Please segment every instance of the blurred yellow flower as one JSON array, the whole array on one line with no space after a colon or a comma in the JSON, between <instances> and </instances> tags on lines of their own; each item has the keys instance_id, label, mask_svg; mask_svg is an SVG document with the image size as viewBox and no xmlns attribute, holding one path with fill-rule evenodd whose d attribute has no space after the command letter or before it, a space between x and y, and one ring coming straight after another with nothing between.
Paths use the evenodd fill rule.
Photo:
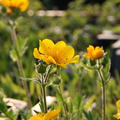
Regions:
<instances>
[{"instance_id":1,"label":"blurred yellow flower","mask_svg":"<svg viewBox=\"0 0 120 120\"><path fill-rule=\"evenodd\" d=\"M113 115L116 119L120 119L120 101L119 99L116 103L117 109L117 114Z\"/></svg>"},{"instance_id":2,"label":"blurred yellow flower","mask_svg":"<svg viewBox=\"0 0 120 120\"><path fill-rule=\"evenodd\" d=\"M36 59L38 59L42 60L48 64L54 64L60 66L64 68L67 68L67 65L71 63L75 63L78 62L79 58L79 55L75 56L74 57L75 52L73 47L68 45L63 41L60 41L55 44L54 43L53 41L48 39L44 39L43 41L39 41L39 50L36 48L34 48L33 54Z\"/></svg>"},{"instance_id":3,"label":"blurred yellow flower","mask_svg":"<svg viewBox=\"0 0 120 120\"><path fill-rule=\"evenodd\" d=\"M56 110L51 111L45 114L39 114L35 115L28 119L31 120L50 120L57 117L59 114L61 110L60 109L56 109Z\"/></svg>"},{"instance_id":4,"label":"blurred yellow flower","mask_svg":"<svg viewBox=\"0 0 120 120\"><path fill-rule=\"evenodd\" d=\"M98 47L100 46L95 47L91 45L89 45L89 47L87 49L87 53L84 54L85 57L93 60L94 59L98 59L102 57L103 57L104 51L102 47Z\"/></svg>"},{"instance_id":5,"label":"blurred yellow flower","mask_svg":"<svg viewBox=\"0 0 120 120\"><path fill-rule=\"evenodd\" d=\"M0 0L0 4L6 7L9 13L10 12L11 14L12 10L11 8L19 8L21 12L23 12L28 8L29 4L29 0Z\"/></svg>"}]
</instances>

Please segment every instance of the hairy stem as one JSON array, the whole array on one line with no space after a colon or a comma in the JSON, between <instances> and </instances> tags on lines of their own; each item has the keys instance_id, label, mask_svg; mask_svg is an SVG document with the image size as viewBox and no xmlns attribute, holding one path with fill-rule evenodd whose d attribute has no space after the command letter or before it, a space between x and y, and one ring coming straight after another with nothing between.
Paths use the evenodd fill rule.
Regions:
<instances>
[{"instance_id":1,"label":"hairy stem","mask_svg":"<svg viewBox=\"0 0 120 120\"><path fill-rule=\"evenodd\" d=\"M14 49L16 49L18 56L19 59L17 60L17 64L20 76L24 77L24 75L23 66L21 61L21 57L20 57L18 52L16 43L17 41L16 29L15 24L12 24L11 27L11 36L13 44ZM28 102L28 107L31 108L32 106L31 98L28 88L27 84L25 80L22 80L22 85L24 89L26 92L26 94Z\"/></svg>"},{"instance_id":2,"label":"hairy stem","mask_svg":"<svg viewBox=\"0 0 120 120\"><path fill-rule=\"evenodd\" d=\"M41 86L42 90L42 98L43 102L44 106L43 104L44 108L44 112L47 113L47 107L46 94L46 89L45 82L47 78L44 77L44 75L42 75L42 79L41 84L42 82Z\"/></svg>"},{"instance_id":3,"label":"hairy stem","mask_svg":"<svg viewBox=\"0 0 120 120\"><path fill-rule=\"evenodd\" d=\"M44 108L44 112L47 113L47 107L46 94L46 88L43 84L42 88L43 90L43 96Z\"/></svg>"},{"instance_id":4,"label":"hairy stem","mask_svg":"<svg viewBox=\"0 0 120 120\"><path fill-rule=\"evenodd\" d=\"M100 78L102 82L102 120L106 120L106 93L105 84L102 71L99 69L98 68L98 73Z\"/></svg>"}]
</instances>

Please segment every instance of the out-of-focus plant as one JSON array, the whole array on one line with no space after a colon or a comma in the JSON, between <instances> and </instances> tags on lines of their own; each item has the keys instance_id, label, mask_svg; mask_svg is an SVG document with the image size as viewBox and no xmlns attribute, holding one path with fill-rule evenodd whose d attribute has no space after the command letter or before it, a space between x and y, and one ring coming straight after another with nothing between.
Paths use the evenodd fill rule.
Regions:
<instances>
[{"instance_id":1,"label":"out-of-focus plant","mask_svg":"<svg viewBox=\"0 0 120 120\"><path fill-rule=\"evenodd\" d=\"M26 45L27 41L24 39L19 37L19 38L17 37L16 30L17 19L19 18L22 12L26 11L29 5L29 0L18 0L20 1L14 0L1 0L0 2L0 6L1 5L3 6L2 10L3 14L3 16L6 20L7 21L10 28L11 37L13 46L13 50L11 50L10 55L13 61L17 63L18 68L20 75L20 76L24 76L23 64L22 63L22 58L27 48ZM30 95L26 81L23 81L22 79L22 83L23 87L26 91L26 95L28 98L28 102L29 108L31 108L31 104L32 106Z\"/></svg>"},{"instance_id":2,"label":"out-of-focus plant","mask_svg":"<svg viewBox=\"0 0 120 120\"><path fill-rule=\"evenodd\" d=\"M25 111L21 111L17 113L16 113L10 108L9 107L5 101L4 103L4 99L0 96L0 111L1 115L0 113L1 120L3 117L3 119L7 119L6 118L10 120L16 120L20 119L24 120L28 120L29 114L26 110L26 113Z\"/></svg>"},{"instance_id":3,"label":"out-of-focus plant","mask_svg":"<svg viewBox=\"0 0 120 120\"><path fill-rule=\"evenodd\" d=\"M0 112L4 114L0 116L2 117L6 117L10 119L11 120L16 120L17 119L17 115L15 114L14 113L12 110L9 110L6 104L3 100L4 99L0 97Z\"/></svg>"},{"instance_id":4,"label":"out-of-focus plant","mask_svg":"<svg viewBox=\"0 0 120 120\"><path fill-rule=\"evenodd\" d=\"M101 84L102 92L102 100L101 98L102 102L102 120L106 120L106 84L109 82L110 78L110 67L111 65L110 60L108 56L104 54L104 51L102 47L95 47L90 45L87 49L87 53L84 54L85 57L91 60L92 60L93 64L93 66L90 62L90 61L86 64L88 64L87 66L85 65L86 68L90 68L92 69L94 68L98 73L100 79L99 82ZM89 66L91 67L86 67Z\"/></svg>"}]
</instances>

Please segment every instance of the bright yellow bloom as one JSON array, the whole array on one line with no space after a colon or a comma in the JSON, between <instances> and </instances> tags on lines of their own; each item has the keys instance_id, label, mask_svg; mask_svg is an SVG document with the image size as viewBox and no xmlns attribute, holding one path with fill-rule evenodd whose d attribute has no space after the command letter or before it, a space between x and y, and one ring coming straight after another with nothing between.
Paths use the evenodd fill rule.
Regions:
<instances>
[{"instance_id":1,"label":"bright yellow bloom","mask_svg":"<svg viewBox=\"0 0 120 120\"><path fill-rule=\"evenodd\" d=\"M60 109L56 109L56 110L51 111L45 114L38 114L33 116L28 120L50 120L57 117L59 115L60 111Z\"/></svg>"},{"instance_id":2,"label":"bright yellow bloom","mask_svg":"<svg viewBox=\"0 0 120 120\"><path fill-rule=\"evenodd\" d=\"M113 115L116 119L120 119L120 101L119 99L116 103L117 109L117 114Z\"/></svg>"},{"instance_id":3,"label":"bright yellow bloom","mask_svg":"<svg viewBox=\"0 0 120 120\"><path fill-rule=\"evenodd\" d=\"M95 47L91 45L89 45L89 47L87 49L87 53L84 54L85 57L93 60L94 59L98 59L102 57L103 57L104 51L102 47L98 47L100 46Z\"/></svg>"},{"instance_id":4,"label":"bright yellow bloom","mask_svg":"<svg viewBox=\"0 0 120 120\"><path fill-rule=\"evenodd\" d=\"M78 54L77 56L74 56L75 52L73 47L68 45L63 41L60 41L55 44L54 43L53 41L48 39L44 39L44 40L39 42L39 50L36 48L34 48L34 50L33 54L36 59L38 59L42 60L48 64L54 64L60 66L64 68L67 68L67 65L70 63L74 63L78 62L79 58Z\"/></svg>"},{"instance_id":5,"label":"bright yellow bloom","mask_svg":"<svg viewBox=\"0 0 120 120\"><path fill-rule=\"evenodd\" d=\"M7 9L7 10L12 12L12 9L10 8L19 8L21 12L23 12L28 8L29 4L29 0L0 0L0 4L6 7Z\"/></svg>"}]
</instances>

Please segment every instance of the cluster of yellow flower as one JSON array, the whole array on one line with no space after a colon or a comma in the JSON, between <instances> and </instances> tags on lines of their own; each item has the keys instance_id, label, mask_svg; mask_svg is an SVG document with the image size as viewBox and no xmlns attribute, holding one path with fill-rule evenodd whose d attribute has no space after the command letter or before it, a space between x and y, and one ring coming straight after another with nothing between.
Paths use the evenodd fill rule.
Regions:
<instances>
[{"instance_id":1,"label":"cluster of yellow flower","mask_svg":"<svg viewBox=\"0 0 120 120\"><path fill-rule=\"evenodd\" d=\"M36 59L38 59L42 60L48 64L54 64L60 66L64 68L67 68L67 65L71 63L77 63L79 60L79 55L74 56L75 52L73 47L68 45L63 41L60 41L55 44L54 44L52 40L46 39L45 38L42 42L40 39L39 46L39 50L36 48L34 48L34 50L33 54ZM98 59L102 57L103 57L104 52L102 47L96 47L94 48L91 44L87 49L87 53L84 54L84 56L90 59Z\"/></svg>"},{"instance_id":2,"label":"cluster of yellow flower","mask_svg":"<svg viewBox=\"0 0 120 120\"><path fill-rule=\"evenodd\" d=\"M17 8L22 12L23 12L27 9L29 5L29 1L27 0L0 0L0 4L4 6L5 7L6 7L8 13L12 13L12 11L13 13L12 8Z\"/></svg>"},{"instance_id":3,"label":"cluster of yellow flower","mask_svg":"<svg viewBox=\"0 0 120 120\"><path fill-rule=\"evenodd\" d=\"M79 55L74 56L75 52L73 47L68 45L63 41L60 41L55 44L54 43L53 41L48 39L44 39L42 42L40 39L39 45L39 49L36 48L35 47L33 52L34 58L42 60L46 63L49 64L54 64L64 68L67 68L67 65L71 63L77 63L79 60ZM102 58L104 56L104 52L103 48L98 46L96 47L95 47L91 45L89 45L88 49L87 47L87 51L84 55L84 57L88 58L89 59L94 60ZM48 119L43 119L44 117L44 115L38 115L31 117L31 119L29 120L48 120L52 119L54 115L56 116L58 115L60 111L55 110L53 113L53 111L45 114L45 116L49 114L52 117L48 117ZM118 113L115 115L114 116L115 118L120 119L120 100L116 102L117 107L118 109Z\"/></svg>"}]
</instances>

